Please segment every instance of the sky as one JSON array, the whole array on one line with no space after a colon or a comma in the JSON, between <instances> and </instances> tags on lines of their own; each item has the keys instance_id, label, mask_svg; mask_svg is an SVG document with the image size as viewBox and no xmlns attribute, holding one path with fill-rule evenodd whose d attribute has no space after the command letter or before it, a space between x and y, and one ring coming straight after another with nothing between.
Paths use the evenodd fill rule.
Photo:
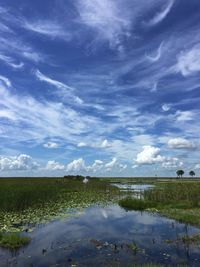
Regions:
<instances>
[{"instance_id":1,"label":"sky","mask_svg":"<svg viewBox=\"0 0 200 267\"><path fill-rule=\"evenodd\" d=\"M194 170L200 176L200 160L199 156L200 146L200 105L200 0L41 0L1 0L0 7L0 176L61 176L71 174L78 174L96 176L174 176L177 169L183 169L187 175L190 170Z\"/></svg>"}]
</instances>

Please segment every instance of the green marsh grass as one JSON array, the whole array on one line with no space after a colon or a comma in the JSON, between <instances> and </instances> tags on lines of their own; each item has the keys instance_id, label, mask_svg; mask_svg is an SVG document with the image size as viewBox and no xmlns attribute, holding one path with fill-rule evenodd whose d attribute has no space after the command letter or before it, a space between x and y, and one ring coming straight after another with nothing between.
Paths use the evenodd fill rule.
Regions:
<instances>
[{"instance_id":1,"label":"green marsh grass","mask_svg":"<svg viewBox=\"0 0 200 267\"><path fill-rule=\"evenodd\" d=\"M143 195L143 199L137 199L128 197L119 201L119 205L126 209L139 210L158 211L160 214L179 221L185 223L189 223L196 226L200 226L200 182L174 180L173 181L163 182L155 182L156 187L145 191Z\"/></svg>"},{"instance_id":2,"label":"green marsh grass","mask_svg":"<svg viewBox=\"0 0 200 267\"><path fill-rule=\"evenodd\" d=\"M26 236L21 236L20 234L16 233L0 233L0 247L2 247L12 249L16 249L20 248L29 244L30 240L30 238Z\"/></svg>"},{"instance_id":3,"label":"green marsh grass","mask_svg":"<svg viewBox=\"0 0 200 267\"><path fill-rule=\"evenodd\" d=\"M59 178L53 178L49 179L45 178L9 178L1 179L0 180L0 231L7 232L14 232L26 230L30 230L35 224L44 223L57 218L72 216L75 210L79 210L81 211L85 208L93 204L101 204L110 202L118 196L119 190L110 185L107 181L101 181L98 179L91 179L88 184L84 184L79 180L75 180Z\"/></svg>"}]
</instances>

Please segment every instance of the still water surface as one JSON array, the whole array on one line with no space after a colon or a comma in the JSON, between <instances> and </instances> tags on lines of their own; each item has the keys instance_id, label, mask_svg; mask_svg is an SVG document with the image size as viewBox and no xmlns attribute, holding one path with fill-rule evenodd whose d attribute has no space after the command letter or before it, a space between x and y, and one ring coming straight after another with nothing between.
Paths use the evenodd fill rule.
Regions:
<instances>
[{"instance_id":1,"label":"still water surface","mask_svg":"<svg viewBox=\"0 0 200 267\"><path fill-rule=\"evenodd\" d=\"M169 244L165 240L174 240L186 234L190 235L199 232L198 228L188 226L179 223L173 220L167 219L156 214L152 214L145 212L128 211L128 212L116 205L106 206L108 207L93 206L87 209L82 213L69 219L55 221L48 224L39 226L31 233L32 241L27 247L16 252L11 252L7 250L0 250L0 266L40 267L59 266L128 266L132 264L156 263L169 265L182 264L186 264L189 266L200 266L200 248L193 245L186 246L180 242L176 242ZM134 244L134 249L130 250L130 244Z\"/></svg>"}]
</instances>

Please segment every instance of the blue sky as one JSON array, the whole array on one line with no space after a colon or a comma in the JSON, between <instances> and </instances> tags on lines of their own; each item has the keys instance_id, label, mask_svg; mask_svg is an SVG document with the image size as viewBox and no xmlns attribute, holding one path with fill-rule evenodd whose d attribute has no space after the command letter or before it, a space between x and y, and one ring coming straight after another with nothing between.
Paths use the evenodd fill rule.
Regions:
<instances>
[{"instance_id":1,"label":"blue sky","mask_svg":"<svg viewBox=\"0 0 200 267\"><path fill-rule=\"evenodd\" d=\"M182 168L187 172L193 168L198 175L200 166L199 153L200 119L200 90L200 2L195 0L55 0L2 0L0 6L0 176L18 176L23 175L32 176L75 174L98 176L172 176L178 168Z\"/></svg>"}]
</instances>

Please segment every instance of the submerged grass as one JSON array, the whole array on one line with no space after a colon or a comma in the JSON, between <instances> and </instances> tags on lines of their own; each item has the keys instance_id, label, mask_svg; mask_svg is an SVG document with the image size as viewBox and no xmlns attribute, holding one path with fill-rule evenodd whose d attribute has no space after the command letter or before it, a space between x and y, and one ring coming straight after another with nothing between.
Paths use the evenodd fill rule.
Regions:
<instances>
[{"instance_id":1,"label":"submerged grass","mask_svg":"<svg viewBox=\"0 0 200 267\"><path fill-rule=\"evenodd\" d=\"M135 210L143 210L158 211L160 214L179 221L185 223L189 223L196 226L200 226L200 182L186 181L172 180L174 181L163 182L159 182L155 183L156 187L145 191L143 195L143 199L137 199L128 197L119 201L119 205L126 209Z\"/></svg>"},{"instance_id":2,"label":"submerged grass","mask_svg":"<svg viewBox=\"0 0 200 267\"><path fill-rule=\"evenodd\" d=\"M16 233L1 233L0 236L0 247L2 247L12 249L17 249L24 246L28 245L30 241L30 238L26 236L21 236L20 234Z\"/></svg>"}]
</instances>

